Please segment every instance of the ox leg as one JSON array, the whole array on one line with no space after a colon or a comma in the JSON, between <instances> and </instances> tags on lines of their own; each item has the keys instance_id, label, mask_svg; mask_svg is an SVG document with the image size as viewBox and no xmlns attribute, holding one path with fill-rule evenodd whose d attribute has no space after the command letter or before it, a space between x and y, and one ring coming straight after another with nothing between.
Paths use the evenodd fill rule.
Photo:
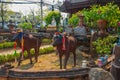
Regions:
<instances>
[{"instance_id":1,"label":"ox leg","mask_svg":"<svg viewBox=\"0 0 120 80\"><path fill-rule=\"evenodd\" d=\"M73 52L74 60L74 68L76 65L76 54L77 53Z\"/></svg>"},{"instance_id":2,"label":"ox leg","mask_svg":"<svg viewBox=\"0 0 120 80\"><path fill-rule=\"evenodd\" d=\"M60 67L61 70L62 68L62 55L59 55Z\"/></svg>"},{"instance_id":3,"label":"ox leg","mask_svg":"<svg viewBox=\"0 0 120 80\"><path fill-rule=\"evenodd\" d=\"M39 49L35 49L35 61L38 62L38 59Z\"/></svg>"},{"instance_id":4,"label":"ox leg","mask_svg":"<svg viewBox=\"0 0 120 80\"><path fill-rule=\"evenodd\" d=\"M32 57L30 51L31 50L27 50L29 59L30 59L30 64L32 64Z\"/></svg>"},{"instance_id":5,"label":"ox leg","mask_svg":"<svg viewBox=\"0 0 120 80\"><path fill-rule=\"evenodd\" d=\"M64 69L66 69L67 62L70 55L70 53L66 53L65 56L64 65Z\"/></svg>"},{"instance_id":6,"label":"ox leg","mask_svg":"<svg viewBox=\"0 0 120 80\"><path fill-rule=\"evenodd\" d=\"M22 57L22 52L20 52L20 57L18 61L18 66L20 66L22 59L21 61Z\"/></svg>"}]
</instances>

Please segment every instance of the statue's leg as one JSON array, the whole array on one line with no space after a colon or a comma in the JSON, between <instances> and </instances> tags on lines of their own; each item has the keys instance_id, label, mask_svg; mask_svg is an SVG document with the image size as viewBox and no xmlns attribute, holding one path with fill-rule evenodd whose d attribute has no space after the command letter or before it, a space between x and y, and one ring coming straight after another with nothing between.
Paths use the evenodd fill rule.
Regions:
<instances>
[{"instance_id":1,"label":"statue's leg","mask_svg":"<svg viewBox=\"0 0 120 80\"><path fill-rule=\"evenodd\" d=\"M65 56L64 65L64 69L66 69L67 62L70 55L70 53L68 51L66 54L65 52Z\"/></svg>"},{"instance_id":2,"label":"statue's leg","mask_svg":"<svg viewBox=\"0 0 120 80\"><path fill-rule=\"evenodd\" d=\"M30 51L31 50L27 50L28 56L30 60L30 64L32 64L32 57Z\"/></svg>"},{"instance_id":3,"label":"statue's leg","mask_svg":"<svg viewBox=\"0 0 120 80\"><path fill-rule=\"evenodd\" d=\"M35 49L35 61L38 62L38 60L39 48L37 49Z\"/></svg>"},{"instance_id":4,"label":"statue's leg","mask_svg":"<svg viewBox=\"0 0 120 80\"><path fill-rule=\"evenodd\" d=\"M61 70L62 68L62 55L59 55L60 67Z\"/></svg>"},{"instance_id":5,"label":"statue's leg","mask_svg":"<svg viewBox=\"0 0 120 80\"><path fill-rule=\"evenodd\" d=\"M76 65L76 54L74 50L73 54L74 58L74 68Z\"/></svg>"},{"instance_id":6,"label":"statue's leg","mask_svg":"<svg viewBox=\"0 0 120 80\"><path fill-rule=\"evenodd\" d=\"M20 58L18 60L18 66L20 66L22 59L21 61L22 57L22 52L20 52Z\"/></svg>"}]
</instances>

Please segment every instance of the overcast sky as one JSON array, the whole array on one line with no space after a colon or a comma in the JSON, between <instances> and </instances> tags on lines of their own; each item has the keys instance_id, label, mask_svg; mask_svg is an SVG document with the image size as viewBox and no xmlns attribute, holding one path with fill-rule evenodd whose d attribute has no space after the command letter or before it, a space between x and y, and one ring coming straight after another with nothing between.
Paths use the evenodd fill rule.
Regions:
<instances>
[{"instance_id":1,"label":"overcast sky","mask_svg":"<svg viewBox=\"0 0 120 80\"><path fill-rule=\"evenodd\" d=\"M30 8L36 10L40 9L38 8L39 6L35 4L11 4L13 5L9 5L11 10L18 12L22 12L25 16L26 15L30 12ZM39 0L13 0L17 2L22 1L22 2L25 1L41 1ZM46 3L52 4L53 2L53 0L42 0ZM59 0L54 0L54 4L55 3ZM58 1L62 1L64 0L60 0Z\"/></svg>"}]
</instances>

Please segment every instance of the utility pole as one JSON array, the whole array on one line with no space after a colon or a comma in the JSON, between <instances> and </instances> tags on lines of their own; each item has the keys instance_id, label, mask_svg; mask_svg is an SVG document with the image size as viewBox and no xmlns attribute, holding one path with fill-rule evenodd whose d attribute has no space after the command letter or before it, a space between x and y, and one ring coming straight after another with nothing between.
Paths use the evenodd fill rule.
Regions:
<instances>
[{"instance_id":1,"label":"utility pole","mask_svg":"<svg viewBox=\"0 0 120 80\"><path fill-rule=\"evenodd\" d=\"M41 12L40 18L41 16L40 23L41 28L43 25L43 0L40 0L40 4Z\"/></svg>"},{"instance_id":2,"label":"utility pole","mask_svg":"<svg viewBox=\"0 0 120 80\"><path fill-rule=\"evenodd\" d=\"M54 0L53 0L52 9L53 12L54 10Z\"/></svg>"}]
</instances>

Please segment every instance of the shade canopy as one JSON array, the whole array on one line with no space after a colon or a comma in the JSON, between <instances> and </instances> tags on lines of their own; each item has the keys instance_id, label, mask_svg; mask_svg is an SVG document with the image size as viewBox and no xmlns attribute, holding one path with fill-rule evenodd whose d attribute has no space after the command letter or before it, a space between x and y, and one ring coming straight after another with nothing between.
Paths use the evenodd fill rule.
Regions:
<instances>
[{"instance_id":1,"label":"shade canopy","mask_svg":"<svg viewBox=\"0 0 120 80\"><path fill-rule=\"evenodd\" d=\"M88 8L92 5L99 4L100 5L104 5L111 2L115 2L113 3L118 5L119 7L120 5L120 0L65 0L63 4L60 8L61 13L62 12L71 13L75 13L79 11L80 10L85 9L83 8Z\"/></svg>"}]
</instances>

